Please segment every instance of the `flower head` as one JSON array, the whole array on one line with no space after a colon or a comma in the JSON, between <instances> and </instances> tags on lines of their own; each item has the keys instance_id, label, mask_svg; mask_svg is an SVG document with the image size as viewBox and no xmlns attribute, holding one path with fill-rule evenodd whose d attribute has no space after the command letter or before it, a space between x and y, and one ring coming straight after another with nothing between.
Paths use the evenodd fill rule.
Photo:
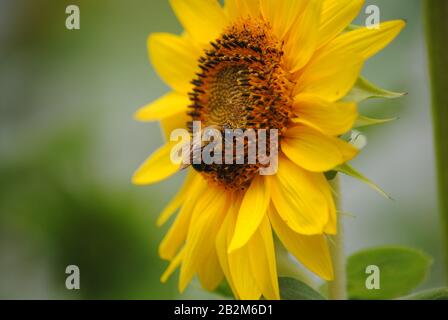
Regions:
<instances>
[{"instance_id":1,"label":"flower head","mask_svg":"<svg viewBox=\"0 0 448 320\"><path fill-rule=\"evenodd\" d=\"M334 277L326 236L337 232L335 204L324 173L354 158L359 150L339 137L352 129L358 114L355 102L341 102L357 81L364 62L391 42L404 26L404 21L383 22L378 29L358 28L352 31L345 31L363 5L363 0L226 0L223 8L216 0L171 0L171 4L186 33L180 36L164 33L149 36L148 44L151 61L161 78L172 88L171 92L137 112L136 118L143 121L160 121L168 138L174 128L186 128L192 133L194 120L223 132L227 129L260 130L275 129L278 133L278 171L272 175L259 175L264 164L259 156L251 163L195 163L189 170L184 186L162 213L158 223L163 224L178 211L175 221L160 245L160 257L171 261L162 281L180 266L179 288L182 292L194 276L198 276L203 287L212 290L225 278L238 299L257 299L261 296L270 299L279 299L279 293L273 236L274 232L284 246L311 271L327 281ZM174 142L168 142L151 156L135 173L133 181L137 184L151 184L167 178L179 171L181 164L170 159ZM245 151L250 147L250 141L245 141Z\"/></svg>"}]
</instances>

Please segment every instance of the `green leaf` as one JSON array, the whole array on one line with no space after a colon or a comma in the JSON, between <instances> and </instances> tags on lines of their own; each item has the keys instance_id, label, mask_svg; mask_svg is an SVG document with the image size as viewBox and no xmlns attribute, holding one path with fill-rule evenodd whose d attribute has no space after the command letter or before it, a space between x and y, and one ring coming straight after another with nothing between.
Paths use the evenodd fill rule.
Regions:
<instances>
[{"instance_id":1,"label":"green leaf","mask_svg":"<svg viewBox=\"0 0 448 320\"><path fill-rule=\"evenodd\" d=\"M323 282L320 286L319 285L318 292L325 297L328 297L329 293L329 283L327 281Z\"/></svg>"},{"instance_id":2,"label":"green leaf","mask_svg":"<svg viewBox=\"0 0 448 320\"><path fill-rule=\"evenodd\" d=\"M410 295L403 297L400 298L400 300L448 300L448 287L443 287L445 288L441 288L431 289L423 291Z\"/></svg>"},{"instance_id":3,"label":"green leaf","mask_svg":"<svg viewBox=\"0 0 448 320\"><path fill-rule=\"evenodd\" d=\"M433 259L426 254L418 250L402 247L380 247L361 251L349 257L347 264L348 295L350 299L393 299L408 294L414 290L419 284L423 282L427 275ZM366 285L371 280L372 274L366 272L366 268L373 265L379 268L380 289L367 289Z\"/></svg>"},{"instance_id":4,"label":"green leaf","mask_svg":"<svg viewBox=\"0 0 448 320\"><path fill-rule=\"evenodd\" d=\"M345 30L346 32L353 31L357 29L362 28L362 26L351 24L347 26Z\"/></svg>"},{"instance_id":5,"label":"green leaf","mask_svg":"<svg viewBox=\"0 0 448 320\"><path fill-rule=\"evenodd\" d=\"M353 127L356 128L371 126L376 125L384 124L392 121L397 120L397 118L379 119L370 118L362 115L359 115Z\"/></svg>"},{"instance_id":6,"label":"green leaf","mask_svg":"<svg viewBox=\"0 0 448 320\"><path fill-rule=\"evenodd\" d=\"M280 295L282 300L326 300L326 298L316 291L304 283L300 281L293 278L287 277L280 277L279 280Z\"/></svg>"},{"instance_id":7,"label":"green leaf","mask_svg":"<svg viewBox=\"0 0 448 320\"><path fill-rule=\"evenodd\" d=\"M326 180L330 181L334 179L337 175L338 172L334 170L329 170L331 171L324 172L324 173Z\"/></svg>"},{"instance_id":8,"label":"green leaf","mask_svg":"<svg viewBox=\"0 0 448 320\"><path fill-rule=\"evenodd\" d=\"M378 87L371 83L363 77L359 77L357 81L352 89L343 99L343 101L354 102L358 103L367 99L374 98L385 98L389 99L398 98L403 96L407 93L398 93L386 90Z\"/></svg>"},{"instance_id":9,"label":"green leaf","mask_svg":"<svg viewBox=\"0 0 448 320\"><path fill-rule=\"evenodd\" d=\"M351 166L349 164L345 163L335 168L335 170L359 180L366 184L386 198L390 200L393 199L377 185L369 179L355 169Z\"/></svg>"},{"instance_id":10,"label":"green leaf","mask_svg":"<svg viewBox=\"0 0 448 320\"><path fill-rule=\"evenodd\" d=\"M232 291L227 281L225 281L225 280L221 282L214 292L219 295L229 298L234 298Z\"/></svg>"}]
</instances>

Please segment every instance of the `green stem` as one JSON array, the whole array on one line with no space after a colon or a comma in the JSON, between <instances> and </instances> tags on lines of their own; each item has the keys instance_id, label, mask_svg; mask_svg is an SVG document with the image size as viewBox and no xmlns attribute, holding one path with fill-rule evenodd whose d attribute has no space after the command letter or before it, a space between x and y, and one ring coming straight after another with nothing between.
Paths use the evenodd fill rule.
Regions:
<instances>
[{"instance_id":1,"label":"green stem","mask_svg":"<svg viewBox=\"0 0 448 320\"><path fill-rule=\"evenodd\" d=\"M448 164L448 94L447 90L448 80L448 44L447 40L448 30L448 1L444 0L425 0L426 9L427 40L432 87L432 104L437 168L440 214L442 232L442 236L445 264L444 268L445 272L445 281L448 281L448 168L446 168Z\"/></svg>"},{"instance_id":2,"label":"green stem","mask_svg":"<svg viewBox=\"0 0 448 320\"><path fill-rule=\"evenodd\" d=\"M328 293L329 299L334 300L346 300L346 269L344 249L343 232L343 227L340 214L338 214L338 231L336 235L331 237L331 241L330 245L334 271L334 280L329 282L328 283ZM340 189L339 177L337 175L331 182L332 187L335 193L335 201L338 211L340 211L339 189Z\"/></svg>"}]
</instances>

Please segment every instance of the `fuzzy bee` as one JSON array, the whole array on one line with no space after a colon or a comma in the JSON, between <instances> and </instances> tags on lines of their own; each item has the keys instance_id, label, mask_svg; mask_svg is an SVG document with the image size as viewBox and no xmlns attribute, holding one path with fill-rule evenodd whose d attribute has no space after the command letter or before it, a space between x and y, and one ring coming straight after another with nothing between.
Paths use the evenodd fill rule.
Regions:
<instances>
[{"instance_id":1,"label":"fuzzy bee","mask_svg":"<svg viewBox=\"0 0 448 320\"><path fill-rule=\"evenodd\" d=\"M192 139L183 146L181 151L182 153L182 160L180 170L183 170L187 168L191 165L194 169L200 172L206 172L210 170L210 165L206 164L202 161L202 156L204 148L214 141L204 141L203 137L204 133L210 132L211 130L215 130L221 133L223 129L219 126L215 125L210 125L205 130L201 130L194 134Z\"/></svg>"}]
</instances>

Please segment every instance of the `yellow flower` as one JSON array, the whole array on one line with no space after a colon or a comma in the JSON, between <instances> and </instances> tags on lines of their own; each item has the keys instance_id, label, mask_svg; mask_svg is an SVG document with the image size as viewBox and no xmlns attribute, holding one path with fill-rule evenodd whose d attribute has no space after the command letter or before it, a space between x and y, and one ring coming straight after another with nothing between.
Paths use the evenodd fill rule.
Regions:
<instances>
[{"instance_id":1,"label":"yellow flower","mask_svg":"<svg viewBox=\"0 0 448 320\"><path fill-rule=\"evenodd\" d=\"M405 25L403 21L383 22L378 29L359 28L347 32L348 26L362 7L364 0L226 0L223 8L216 0L171 0L172 8L186 31L181 36L165 33L152 34L148 40L150 59L161 78L172 88L171 92L139 110L135 118L144 121L160 121L166 135L176 128L188 128L193 120L228 128L274 128L279 130L279 154L278 173L270 176L258 175L260 163L248 165L229 164L196 166L190 169L183 187L162 213L158 221L160 226L178 211L177 217L160 246L160 256L171 263L162 277L163 282L180 266L179 288L182 292L196 274L205 289L212 290L225 278L238 299L279 299L279 292L273 236L273 231L285 247L311 271L327 281L334 277L326 236L337 233L335 206L329 185L323 173L350 160L357 155L358 149L338 137L350 130L358 116L356 103L340 102L354 86L364 62L391 42ZM180 165L170 160L170 153L175 143L168 142L153 154L136 172L133 179L134 184L151 184L170 177L179 171Z\"/></svg>"}]
</instances>

